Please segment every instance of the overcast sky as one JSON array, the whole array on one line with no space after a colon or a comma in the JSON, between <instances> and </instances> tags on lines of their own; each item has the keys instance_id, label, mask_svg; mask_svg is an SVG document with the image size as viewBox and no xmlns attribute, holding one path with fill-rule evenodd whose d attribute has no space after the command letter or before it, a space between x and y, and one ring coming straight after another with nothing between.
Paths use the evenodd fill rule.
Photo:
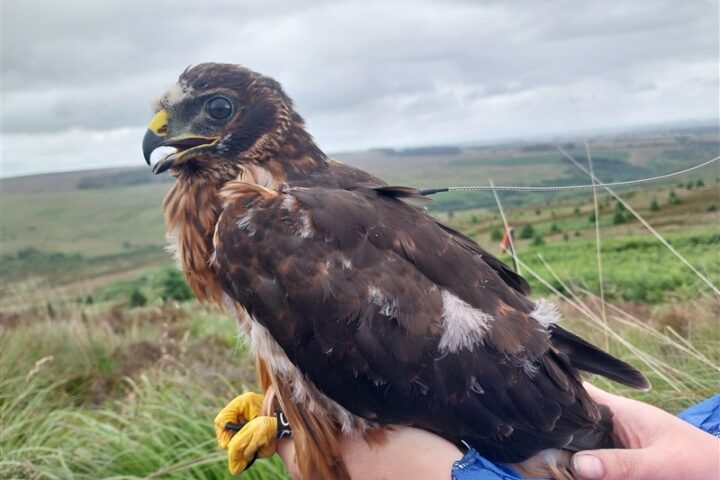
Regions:
<instances>
[{"instance_id":1,"label":"overcast sky","mask_svg":"<svg viewBox=\"0 0 720 480\"><path fill-rule=\"evenodd\" d=\"M526 1L314 1L264 0L178 1L20 0L2 3L2 176L11 176L35 172L142 164L141 139L151 115L150 104L188 65L208 61L239 63L280 80L322 147L331 152L379 146L395 147L478 142L579 132L573 97L586 131L698 120L717 120L719 107L718 0Z\"/></svg>"}]
</instances>

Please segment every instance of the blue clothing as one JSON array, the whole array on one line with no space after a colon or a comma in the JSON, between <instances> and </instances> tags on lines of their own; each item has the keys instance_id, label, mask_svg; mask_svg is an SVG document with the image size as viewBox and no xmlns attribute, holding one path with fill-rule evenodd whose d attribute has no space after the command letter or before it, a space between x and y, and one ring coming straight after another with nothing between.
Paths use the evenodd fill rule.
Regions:
<instances>
[{"instance_id":1,"label":"blue clothing","mask_svg":"<svg viewBox=\"0 0 720 480\"><path fill-rule=\"evenodd\" d=\"M678 414L679 418L711 434L716 437L720 437L720 393L704 401L693 406Z\"/></svg>"},{"instance_id":2,"label":"blue clothing","mask_svg":"<svg viewBox=\"0 0 720 480\"><path fill-rule=\"evenodd\" d=\"M522 478L511 469L501 464L494 463L486 459L473 449L469 449L463 458L454 463L451 476L452 480L518 480ZM720 395L716 395L679 413L679 418L715 436L720 438Z\"/></svg>"}]
</instances>

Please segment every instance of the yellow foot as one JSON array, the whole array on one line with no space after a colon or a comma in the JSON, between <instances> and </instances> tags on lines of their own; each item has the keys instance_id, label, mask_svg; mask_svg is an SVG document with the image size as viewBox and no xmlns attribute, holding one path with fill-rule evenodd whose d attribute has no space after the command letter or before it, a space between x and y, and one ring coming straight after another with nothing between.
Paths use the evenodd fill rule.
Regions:
<instances>
[{"instance_id":1,"label":"yellow foot","mask_svg":"<svg viewBox=\"0 0 720 480\"><path fill-rule=\"evenodd\" d=\"M218 444L222 449L228 449L228 455L229 469L233 475L237 475L246 469L256 457L264 457L271 456L276 450L277 422L276 417L260 416L264 396L256 393L248 392L237 397L228 404L216 417L214 422Z\"/></svg>"},{"instance_id":2,"label":"yellow foot","mask_svg":"<svg viewBox=\"0 0 720 480\"><path fill-rule=\"evenodd\" d=\"M258 416L246 424L231 440L228 447L228 464L230 472L234 475L241 473L258 457L263 458L273 455L276 451L277 421L275 417L265 416Z\"/></svg>"},{"instance_id":3,"label":"yellow foot","mask_svg":"<svg viewBox=\"0 0 720 480\"><path fill-rule=\"evenodd\" d=\"M221 410L214 420L217 441L220 448L227 449L231 439L237 430L233 430L226 428L228 423L237 424L244 424L257 417L261 410L264 396L253 392L247 392L235 398Z\"/></svg>"}]
</instances>

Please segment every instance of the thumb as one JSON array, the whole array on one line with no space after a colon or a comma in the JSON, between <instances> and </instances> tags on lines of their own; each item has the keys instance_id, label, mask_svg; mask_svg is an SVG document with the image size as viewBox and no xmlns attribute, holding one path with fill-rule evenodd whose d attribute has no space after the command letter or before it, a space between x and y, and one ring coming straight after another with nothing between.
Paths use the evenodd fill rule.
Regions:
<instances>
[{"instance_id":1,"label":"thumb","mask_svg":"<svg viewBox=\"0 0 720 480\"><path fill-rule=\"evenodd\" d=\"M646 478L650 469L642 450L632 449L608 449L579 452L572 457L572 468L577 478L581 480L630 480Z\"/></svg>"}]
</instances>

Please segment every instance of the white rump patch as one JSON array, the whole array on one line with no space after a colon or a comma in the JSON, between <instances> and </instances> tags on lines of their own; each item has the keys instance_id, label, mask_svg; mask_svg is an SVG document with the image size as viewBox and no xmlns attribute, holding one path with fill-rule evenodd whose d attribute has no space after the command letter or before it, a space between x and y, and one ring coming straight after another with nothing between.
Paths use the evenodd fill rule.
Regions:
<instances>
[{"instance_id":1,"label":"white rump patch","mask_svg":"<svg viewBox=\"0 0 720 480\"><path fill-rule=\"evenodd\" d=\"M560 321L561 317L560 313L555 304L545 299L539 299L535 305L535 309L530 313L530 317L537 321L546 328Z\"/></svg>"},{"instance_id":2,"label":"white rump patch","mask_svg":"<svg viewBox=\"0 0 720 480\"><path fill-rule=\"evenodd\" d=\"M454 352L464 349L471 349L474 345L482 343L484 337L491 327L493 317L479 309L473 307L455 295L444 289L442 293L443 303L443 317L444 330L438 346L440 353Z\"/></svg>"}]
</instances>

